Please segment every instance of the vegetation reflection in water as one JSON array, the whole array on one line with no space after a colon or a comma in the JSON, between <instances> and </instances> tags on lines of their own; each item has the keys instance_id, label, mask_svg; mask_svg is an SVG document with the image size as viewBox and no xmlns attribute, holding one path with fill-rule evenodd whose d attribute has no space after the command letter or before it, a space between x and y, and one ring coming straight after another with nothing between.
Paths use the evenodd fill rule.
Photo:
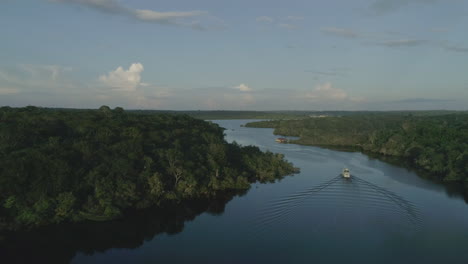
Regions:
<instances>
[{"instance_id":1,"label":"vegetation reflection in water","mask_svg":"<svg viewBox=\"0 0 468 264\"><path fill-rule=\"evenodd\" d=\"M238 190L220 195L215 199L198 200L176 205L167 206L164 210L160 208L143 210L137 210L128 214L125 218L107 222L86 222L39 228L31 231L17 232L0 239L0 254L2 263L69 263L79 253L89 255L115 248L127 248L132 249L140 247L146 241L150 241L156 236L162 234L177 234L183 231L186 222L194 220L198 216L205 212L214 215L223 214L226 204L236 196L244 196L248 190Z\"/></svg>"},{"instance_id":2,"label":"vegetation reflection in water","mask_svg":"<svg viewBox=\"0 0 468 264\"><path fill-rule=\"evenodd\" d=\"M86 222L74 227L65 227L49 233L45 228L32 234L19 235L7 242L16 243L16 251L7 253L23 257L27 263L65 263L70 260L74 263L114 263L123 256L136 261L147 258L156 261L172 260L172 263L186 263L185 259L205 263L220 263L219 259L224 256L251 261L238 261L234 263L260 263L259 258L264 262L277 263L288 262L293 263L301 257L312 262L344 263L349 260L363 259L361 248L366 248L365 257L377 263L395 263L410 256L418 263L423 259L435 259L424 263L443 263L440 259L459 260L468 256L463 252L465 224L460 224L457 219L463 220L466 205L461 203L458 192L447 190L447 194L457 199L446 199L442 186L419 178L415 174L366 157L362 154L339 152L318 148L288 144L275 144L272 132L246 128L238 128L240 122L227 121L221 125L227 128L226 133L234 135L232 139L242 143L264 146L274 152L284 153L286 157L303 169L301 174L285 179L280 183L253 188L243 199L234 199L224 214L224 206L230 198L220 199L215 206L190 206L154 213L136 215L130 219L113 221L108 224L96 223L89 227ZM186 223L205 211L219 215L215 221L194 221L190 229ZM353 175L351 181L334 176L344 163L350 168ZM262 216L273 211L275 206L280 218L272 220ZM367 226L358 220L380 220L386 222ZM14 249L15 245L0 246L0 250ZM196 239L197 243L185 248L183 243L191 243ZM132 250L107 250L112 248L132 248ZM445 263L461 263L465 262L445 261ZM223 231L218 236L213 230ZM303 250L303 255L298 254L298 248ZM165 236L164 234L177 234L177 236ZM231 225L238 220L240 225ZM441 206L432 208L439 202ZM335 248L341 251L336 255ZM211 237L207 232L216 234ZM251 235L262 235L255 238Z\"/></svg>"}]
</instances>

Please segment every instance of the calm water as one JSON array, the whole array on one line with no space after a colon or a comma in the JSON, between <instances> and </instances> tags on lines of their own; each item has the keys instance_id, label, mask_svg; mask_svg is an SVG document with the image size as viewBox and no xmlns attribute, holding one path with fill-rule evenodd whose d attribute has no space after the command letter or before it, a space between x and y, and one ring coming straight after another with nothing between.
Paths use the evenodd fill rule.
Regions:
<instances>
[{"instance_id":1,"label":"calm water","mask_svg":"<svg viewBox=\"0 0 468 264\"><path fill-rule=\"evenodd\" d=\"M284 179L274 184L256 184L244 195L222 199L215 203L207 203L174 210L164 215L146 215L105 225L61 230L48 248L60 252L58 261L66 260L77 263L313 263L468 263L468 206L460 195L448 193L445 187L418 177L415 173L368 157L360 153L340 152L312 147L275 143L272 129L260 129L239 127L245 120L215 121L226 128L227 140L246 145L256 145L263 149L285 154L286 158L302 169L301 173ZM353 178L349 180L338 177L343 167L349 167ZM42 240L35 250L46 248L47 240Z\"/></svg>"}]
</instances>

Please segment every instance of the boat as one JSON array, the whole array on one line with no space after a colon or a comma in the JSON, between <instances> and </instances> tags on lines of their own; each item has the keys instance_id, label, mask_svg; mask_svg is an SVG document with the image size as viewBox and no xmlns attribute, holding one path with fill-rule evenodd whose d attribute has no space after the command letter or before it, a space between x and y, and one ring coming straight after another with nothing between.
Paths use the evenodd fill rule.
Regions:
<instances>
[{"instance_id":1,"label":"boat","mask_svg":"<svg viewBox=\"0 0 468 264\"><path fill-rule=\"evenodd\" d=\"M346 178L350 178L351 176L350 172L348 168L344 168L342 174L343 177Z\"/></svg>"},{"instance_id":2,"label":"boat","mask_svg":"<svg viewBox=\"0 0 468 264\"><path fill-rule=\"evenodd\" d=\"M289 141L285 138L277 138L275 141L279 143L286 143Z\"/></svg>"}]
</instances>

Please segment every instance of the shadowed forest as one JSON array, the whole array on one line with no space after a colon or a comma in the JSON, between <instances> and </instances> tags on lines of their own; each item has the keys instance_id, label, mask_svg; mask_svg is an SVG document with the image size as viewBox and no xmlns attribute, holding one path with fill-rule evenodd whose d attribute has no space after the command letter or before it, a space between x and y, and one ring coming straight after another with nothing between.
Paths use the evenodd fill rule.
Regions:
<instances>
[{"instance_id":1,"label":"shadowed forest","mask_svg":"<svg viewBox=\"0 0 468 264\"><path fill-rule=\"evenodd\" d=\"M417 168L427 172L444 181L463 182L468 182L468 113L456 113L441 115L414 115L410 113L388 113L379 113L317 118L310 118L298 120L283 120L248 123L246 127L273 128L276 135L295 136L300 138L296 140L291 140L290 143L356 150L400 158L408 162Z\"/></svg>"},{"instance_id":2,"label":"shadowed forest","mask_svg":"<svg viewBox=\"0 0 468 264\"><path fill-rule=\"evenodd\" d=\"M184 115L128 113L119 107L114 109L104 106L97 110L63 110L43 109L30 106L23 108L0 107L0 230L24 229L44 225L87 220L102 221L121 217L129 210L176 204L195 199L208 199L228 190L247 190L253 182L272 182L296 171L292 164L283 159L283 155L260 151L257 147L249 146L242 147L235 143L231 144L224 140L223 127Z\"/></svg>"}]
</instances>

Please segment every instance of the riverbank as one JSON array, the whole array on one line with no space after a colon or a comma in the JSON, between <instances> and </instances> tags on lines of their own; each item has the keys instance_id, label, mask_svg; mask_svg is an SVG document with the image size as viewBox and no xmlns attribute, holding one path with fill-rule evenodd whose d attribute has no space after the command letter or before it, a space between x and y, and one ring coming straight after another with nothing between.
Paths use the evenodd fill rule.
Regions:
<instances>
[{"instance_id":1,"label":"riverbank","mask_svg":"<svg viewBox=\"0 0 468 264\"><path fill-rule=\"evenodd\" d=\"M224 129L215 124L183 115L129 113L118 107L114 109L104 106L96 110L50 110L30 106L23 108L0 107L0 230L13 230L28 229L67 222L94 221L107 221L120 218L130 209L143 209L171 202L182 203L196 199L209 199L225 191L249 189L253 182L273 182L298 171L282 155L269 152L263 152L257 147L228 143L224 138Z\"/></svg>"},{"instance_id":2,"label":"riverbank","mask_svg":"<svg viewBox=\"0 0 468 264\"><path fill-rule=\"evenodd\" d=\"M299 139L290 141L290 143L331 148L341 150L345 149L367 153L372 153L390 157L396 157L410 164L415 168L426 172L444 181L461 183L468 180L468 113L433 116L421 116L386 114L374 115L359 115L344 117L311 118L299 120L264 121L245 124L247 127L274 128L274 135L295 136L301 137Z\"/></svg>"}]
</instances>

